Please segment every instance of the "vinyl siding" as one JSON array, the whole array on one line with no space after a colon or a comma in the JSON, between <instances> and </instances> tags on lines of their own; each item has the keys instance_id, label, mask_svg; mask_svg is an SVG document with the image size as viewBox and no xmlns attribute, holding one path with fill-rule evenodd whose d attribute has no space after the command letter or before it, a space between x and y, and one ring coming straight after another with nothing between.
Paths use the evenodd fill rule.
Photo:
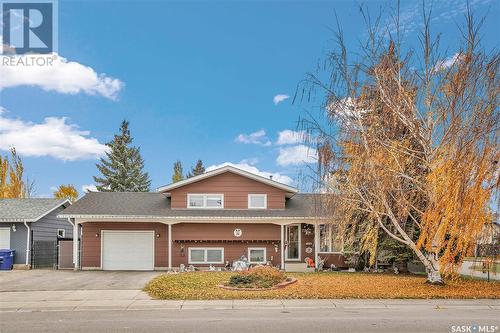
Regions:
<instances>
[{"instance_id":1,"label":"vinyl siding","mask_svg":"<svg viewBox=\"0 0 500 333\"><path fill-rule=\"evenodd\" d=\"M165 267L168 265L167 260L167 227L165 224L157 223L145 223L101 222L82 223L82 257L82 268L97 268L101 266L101 230L153 230L161 237L155 237L155 267ZM95 237L97 233L99 237Z\"/></svg>"},{"instance_id":2,"label":"vinyl siding","mask_svg":"<svg viewBox=\"0 0 500 333\"><path fill-rule=\"evenodd\" d=\"M16 250L14 260L14 264L25 264L26 253L26 249L27 229L23 223L15 222L17 223L1 222L0 227L10 227L10 239L11 249ZM14 233L12 230L12 226L14 223L16 226L16 230Z\"/></svg>"},{"instance_id":3,"label":"vinyl siding","mask_svg":"<svg viewBox=\"0 0 500 333\"><path fill-rule=\"evenodd\" d=\"M36 222L32 223L33 235L33 241L53 241L57 240L57 229L65 229L65 238L72 238L73 226L65 219L56 218L57 216L64 208L61 206L55 210L45 216Z\"/></svg>"},{"instance_id":4,"label":"vinyl siding","mask_svg":"<svg viewBox=\"0 0 500 333\"><path fill-rule=\"evenodd\" d=\"M174 242L172 250L172 267L178 267L183 263L187 268L189 265L188 260L189 256L188 252L189 248L224 248L224 261L228 261L231 263L236 260L238 260L243 255L248 258L248 248L266 248L266 260L271 261L273 265L280 265L280 255L279 242L275 242L277 247L271 242L245 242L247 241L229 243L225 242L217 242ZM211 264L194 264L195 267L206 267ZM216 267L222 267L226 264L212 264Z\"/></svg>"},{"instance_id":5,"label":"vinyl siding","mask_svg":"<svg viewBox=\"0 0 500 333\"><path fill-rule=\"evenodd\" d=\"M215 176L171 190L171 208L187 208L187 194L206 193L211 193L224 194L224 209L248 209L248 194L267 194L267 205L268 209L285 209L285 193L284 191L260 182L229 172Z\"/></svg>"},{"instance_id":6,"label":"vinyl siding","mask_svg":"<svg viewBox=\"0 0 500 333\"><path fill-rule=\"evenodd\" d=\"M174 241L181 240L193 240L216 241L220 240L231 241L275 240L280 241L280 226L272 224L256 224L254 225L246 223L217 224L195 223L181 223L172 226L172 237ZM234 229L240 229L242 233L241 237L234 237Z\"/></svg>"}]
</instances>

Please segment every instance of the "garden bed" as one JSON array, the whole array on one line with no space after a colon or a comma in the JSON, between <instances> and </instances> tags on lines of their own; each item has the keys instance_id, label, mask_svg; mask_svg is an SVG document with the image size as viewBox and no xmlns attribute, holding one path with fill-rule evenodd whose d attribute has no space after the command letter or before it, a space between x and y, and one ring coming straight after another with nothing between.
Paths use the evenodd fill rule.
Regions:
<instances>
[{"instance_id":1,"label":"garden bed","mask_svg":"<svg viewBox=\"0 0 500 333\"><path fill-rule=\"evenodd\" d=\"M276 285L272 287L265 288L261 288L255 287L256 288L240 287L234 287L229 285L219 284L218 287L223 289L235 291L266 291L278 289L283 288L289 285L293 284L297 282L297 278L287 278L285 281L281 282Z\"/></svg>"}]
</instances>

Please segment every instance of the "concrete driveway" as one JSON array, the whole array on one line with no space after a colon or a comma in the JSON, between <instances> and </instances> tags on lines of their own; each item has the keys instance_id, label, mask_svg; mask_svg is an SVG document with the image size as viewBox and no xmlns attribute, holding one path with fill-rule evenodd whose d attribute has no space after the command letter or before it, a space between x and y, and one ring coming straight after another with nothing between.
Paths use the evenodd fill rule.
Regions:
<instances>
[{"instance_id":1,"label":"concrete driveway","mask_svg":"<svg viewBox=\"0 0 500 333\"><path fill-rule=\"evenodd\" d=\"M149 280L163 273L161 272L114 271L76 271L54 270L38 270L22 270L0 271L0 292L11 291L53 291L76 290L141 290Z\"/></svg>"}]
</instances>

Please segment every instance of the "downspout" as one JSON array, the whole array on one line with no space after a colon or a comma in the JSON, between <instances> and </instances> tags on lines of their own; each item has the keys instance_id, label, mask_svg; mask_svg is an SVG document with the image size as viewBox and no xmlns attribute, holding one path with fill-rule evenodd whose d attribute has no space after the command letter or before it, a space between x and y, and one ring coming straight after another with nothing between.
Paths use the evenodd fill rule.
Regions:
<instances>
[{"instance_id":1,"label":"downspout","mask_svg":"<svg viewBox=\"0 0 500 333\"><path fill-rule=\"evenodd\" d=\"M26 225L27 231L26 249L26 253L25 264L27 266L29 266L30 246L31 248L30 243L31 230L29 226L25 220L24 223L25 227Z\"/></svg>"}]
</instances>

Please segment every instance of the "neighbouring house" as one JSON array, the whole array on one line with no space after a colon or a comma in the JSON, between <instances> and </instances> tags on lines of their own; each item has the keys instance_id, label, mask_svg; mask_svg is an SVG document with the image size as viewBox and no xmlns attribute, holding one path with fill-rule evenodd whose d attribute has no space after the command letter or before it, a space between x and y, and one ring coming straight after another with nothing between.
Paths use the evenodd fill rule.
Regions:
<instances>
[{"instance_id":1,"label":"neighbouring house","mask_svg":"<svg viewBox=\"0 0 500 333\"><path fill-rule=\"evenodd\" d=\"M38 198L24 198L20 199L0 199L0 249L15 249L14 268L46 267L57 268L58 262L58 241L72 239L73 235L73 228L68 219L57 217L63 210L71 205L70 201L66 199Z\"/></svg>"},{"instance_id":2,"label":"neighbouring house","mask_svg":"<svg viewBox=\"0 0 500 333\"><path fill-rule=\"evenodd\" d=\"M306 271L306 258L314 259L318 256L326 260L326 265L345 266L334 228L326 215L327 194L300 194L295 188L231 166L226 166L215 170L162 187L153 193L109 192L97 192L89 193L61 213L58 217L69 218L74 224L74 234L82 235L80 244L74 243L75 269L114 270L150 270L177 269L182 265L202 268L223 266L245 256L253 264L269 263L291 271Z\"/></svg>"}]
</instances>

